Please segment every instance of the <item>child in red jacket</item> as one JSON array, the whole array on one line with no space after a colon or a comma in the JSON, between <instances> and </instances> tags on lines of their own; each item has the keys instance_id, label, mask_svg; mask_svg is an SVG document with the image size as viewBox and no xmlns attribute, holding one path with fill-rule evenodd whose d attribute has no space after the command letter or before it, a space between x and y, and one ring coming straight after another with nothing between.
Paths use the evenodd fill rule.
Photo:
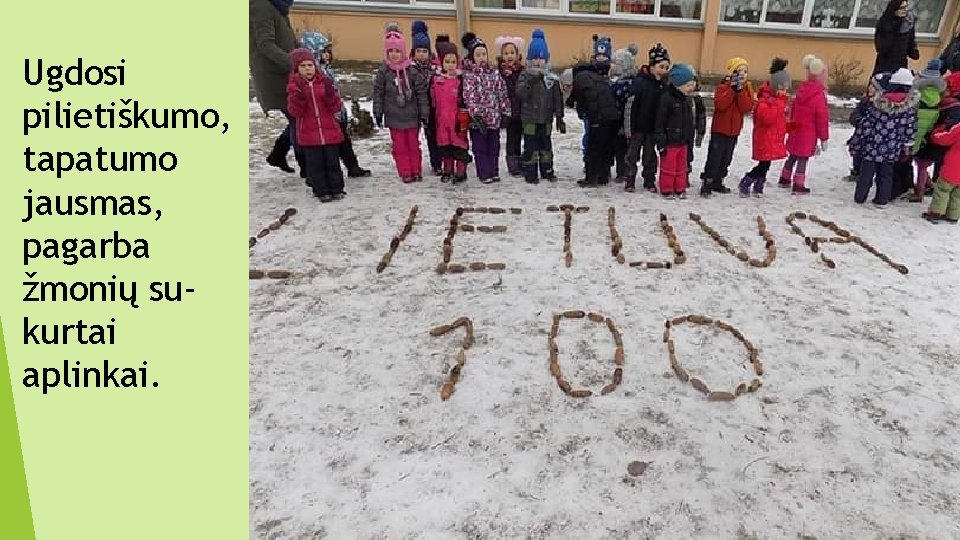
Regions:
<instances>
[{"instance_id":1,"label":"child in red jacket","mask_svg":"<svg viewBox=\"0 0 960 540\"><path fill-rule=\"evenodd\" d=\"M806 169L809 158L826 150L829 137L829 118L825 82L827 75L827 68L824 61L811 54L804 57L803 64L807 74L807 80L801 84L797 91L790 113L790 121L788 125L787 149L789 156L782 169L778 186L786 188L792 187L792 193L800 195L810 193L810 189L806 187Z\"/></svg>"},{"instance_id":2,"label":"child in red jacket","mask_svg":"<svg viewBox=\"0 0 960 540\"><path fill-rule=\"evenodd\" d=\"M728 174L739 135L742 131L744 118L754 107L755 101L753 88L747 79L748 71L747 61L741 58L733 58L727 62L727 75L716 88L714 98L715 110L711 125L711 138L709 143L707 160L701 178L703 182L700 193L704 197L708 197L713 193L729 193L731 190L723 185L723 181Z\"/></svg>"},{"instance_id":3,"label":"child in red jacket","mask_svg":"<svg viewBox=\"0 0 960 540\"><path fill-rule=\"evenodd\" d=\"M290 51L291 70L287 86L287 111L295 119L296 139L304 155L307 183L322 203L340 199L345 195L343 175L339 160L339 146L344 140L337 118L342 106L342 102L336 90L332 79L317 67L313 53L304 47Z\"/></svg>"},{"instance_id":4,"label":"child in red jacket","mask_svg":"<svg viewBox=\"0 0 960 540\"><path fill-rule=\"evenodd\" d=\"M921 215L933 224L942 221L956 224L960 218L960 123L953 118L948 118L945 124L936 127L930 137L932 143L948 148L944 159L940 178L935 184L933 200L928 210Z\"/></svg>"},{"instance_id":5,"label":"child in red jacket","mask_svg":"<svg viewBox=\"0 0 960 540\"><path fill-rule=\"evenodd\" d=\"M770 70L770 81L765 83L760 87L754 112L753 145L753 157L758 163L739 183L740 197L749 197L752 188L754 197L762 196L767 174L773 161L785 158L787 154L785 143L787 119L786 115L791 79L786 70L788 63L785 59L775 58L772 62Z\"/></svg>"}]
</instances>

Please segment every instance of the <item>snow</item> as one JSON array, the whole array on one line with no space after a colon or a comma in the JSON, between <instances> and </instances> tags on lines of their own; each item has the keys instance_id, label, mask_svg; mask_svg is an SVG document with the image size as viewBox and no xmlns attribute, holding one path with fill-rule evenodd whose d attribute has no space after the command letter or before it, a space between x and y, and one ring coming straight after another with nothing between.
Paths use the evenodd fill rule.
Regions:
<instances>
[{"instance_id":1,"label":"snow","mask_svg":"<svg viewBox=\"0 0 960 540\"><path fill-rule=\"evenodd\" d=\"M580 122L570 113L567 135L553 135L561 181L532 186L512 177L488 187L471 177L465 185L449 186L432 177L404 186L395 177L386 130L355 144L363 165L374 170L373 178L347 179L345 200L324 205L311 198L299 177L266 167L262 161L283 121L257 113L251 112L250 235L292 206L299 212L251 249L251 268L293 270L292 279L250 281L250 536L257 538L793 538L960 537L960 362L959 227L920 220L921 205L898 202L883 211L853 204L844 142L850 128L834 124L830 150L809 164L811 196L798 199L768 182L766 198L741 200L734 195L669 202L647 193L625 194L620 185L585 191L571 182L580 176ZM721 319L739 328L758 347L765 369L762 389L727 403L714 403L672 375L661 338L665 319L696 312ZM672 331L682 366L715 390L728 390L754 377L743 346L728 334L686 325ZM568 309L596 310L613 318L625 337L624 383L609 396L596 395L612 376L614 344L605 326L583 320L563 320L559 334L560 365L573 386L593 389L594 398L565 397L549 375L547 343L552 314ZM855 245L825 245L838 268L828 269L783 220L798 209L836 222L911 269L906 277ZM453 261L505 261L507 270L435 274L447 225L457 206L519 207L522 215L466 215L464 223L508 225L507 234L456 233ZM614 206L627 260L670 260L657 220L661 211L669 217L689 260L672 270L641 270L617 264L610 254L606 213ZM779 255L771 268L753 269L722 251L687 215L695 211L722 234L761 259L764 253L754 218L763 215L776 240ZM461 316L471 317L477 335L454 395L443 403L438 394L459 347L462 331L432 338L427 330ZM589 212L573 215L573 267L563 266L563 214L545 212L547 204L589 205ZM382 275L374 269L414 204L420 208L415 226ZM751 167L749 121L736 152L728 186ZM651 462L643 476L629 477L626 466L634 460ZM801 220L807 235L830 236L829 231ZM705 159L706 145L696 153L695 178Z\"/></svg>"},{"instance_id":2,"label":"snow","mask_svg":"<svg viewBox=\"0 0 960 540\"><path fill-rule=\"evenodd\" d=\"M827 101L829 106L839 108L855 108L859 102L859 98L843 98L831 95L827 95Z\"/></svg>"}]
</instances>

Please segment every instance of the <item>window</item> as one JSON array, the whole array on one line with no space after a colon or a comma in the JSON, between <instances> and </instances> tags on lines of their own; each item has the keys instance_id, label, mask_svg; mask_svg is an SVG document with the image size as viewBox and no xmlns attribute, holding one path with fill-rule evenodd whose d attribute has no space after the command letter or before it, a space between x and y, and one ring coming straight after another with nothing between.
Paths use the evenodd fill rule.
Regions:
<instances>
[{"instance_id":1,"label":"window","mask_svg":"<svg viewBox=\"0 0 960 540\"><path fill-rule=\"evenodd\" d=\"M660 15L661 18L674 18L700 20L701 18L702 4L701 0L661 0Z\"/></svg>"},{"instance_id":2,"label":"window","mask_svg":"<svg viewBox=\"0 0 960 540\"><path fill-rule=\"evenodd\" d=\"M854 29L859 34L871 33L890 0L721 0L721 22L725 23L780 27L784 25L791 25L819 30L837 31ZM930 36L938 34L944 13L947 0L908 0L915 18L916 34ZM661 0L664 5L678 3L683 0Z\"/></svg>"},{"instance_id":3,"label":"window","mask_svg":"<svg viewBox=\"0 0 960 540\"><path fill-rule=\"evenodd\" d=\"M610 0L569 0L569 11L572 13L595 14L610 14Z\"/></svg>"},{"instance_id":4,"label":"window","mask_svg":"<svg viewBox=\"0 0 960 540\"><path fill-rule=\"evenodd\" d=\"M855 0L816 0L810 22L810 27L817 28L825 28L832 29L837 28L844 29L849 28L855 5Z\"/></svg>"},{"instance_id":5,"label":"window","mask_svg":"<svg viewBox=\"0 0 960 540\"><path fill-rule=\"evenodd\" d=\"M560 0L522 0L522 6L526 8L536 9L557 10L560 8Z\"/></svg>"},{"instance_id":6,"label":"window","mask_svg":"<svg viewBox=\"0 0 960 540\"><path fill-rule=\"evenodd\" d=\"M769 0L766 15L766 21L773 23L800 24L802 21L804 6L804 0Z\"/></svg>"},{"instance_id":7,"label":"window","mask_svg":"<svg viewBox=\"0 0 960 540\"><path fill-rule=\"evenodd\" d=\"M616 8L618 13L632 14L655 15L655 1L651 0L618 0Z\"/></svg>"},{"instance_id":8,"label":"window","mask_svg":"<svg viewBox=\"0 0 960 540\"><path fill-rule=\"evenodd\" d=\"M759 0L724 0L723 5L722 20L726 22L759 23L760 19L762 7L762 2Z\"/></svg>"}]
</instances>

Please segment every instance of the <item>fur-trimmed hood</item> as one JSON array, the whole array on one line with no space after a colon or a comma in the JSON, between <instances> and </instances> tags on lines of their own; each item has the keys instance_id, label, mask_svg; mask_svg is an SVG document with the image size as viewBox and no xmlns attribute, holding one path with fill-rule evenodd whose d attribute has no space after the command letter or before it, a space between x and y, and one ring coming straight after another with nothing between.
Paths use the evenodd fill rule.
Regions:
<instances>
[{"instance_id":1,"label":"fur-trimmed hood","mask_svg":"<svg viewBox=\"0 0 960 540\"><path fill-rule=\"evenodd\" d=\"M888 92L875 94L871 100L874 106L883 113L894 115L909 112L914 109L918 108L920 101L920 93L912 89L909 93ZM897 99L898 96L905 96L901 99Z\"/></svg>"}]
</instances>

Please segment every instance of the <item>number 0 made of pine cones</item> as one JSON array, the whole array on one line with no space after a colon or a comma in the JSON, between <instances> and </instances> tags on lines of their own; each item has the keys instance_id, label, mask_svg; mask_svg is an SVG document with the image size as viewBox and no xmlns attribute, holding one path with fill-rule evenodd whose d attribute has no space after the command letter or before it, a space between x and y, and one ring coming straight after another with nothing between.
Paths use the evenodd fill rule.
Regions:
<instances>
[{"instance_id":1,"label":"number 0 made of pine cones","mask_svg":"<svg viewBox=\"0 0 960 540\"><path fill-rule=\"evenodd\" d=\"M549 362L549 369L551 374L555 379L560 389L570 397L581 398L593 396L593 391L586 389L574 389L568 381L563 377L561 368L559 364L559 349L556 341L559 331L561 319L586 319L595 323L605 323L611 333L615 343L614 360L615 367L613 373L612 382L604 386L599 394L606 395L613 392L622 382L624 361L625 359L622 336L617 328L613 319L596 312L588 312L581 310L570 310L553 315L552 326L548 340Z\"/></svg>"},{"instance_id":2,"label":"number 0 made of pine cones","mask_svg":"<svg viewBox=\"0 0 960 540\"><path fill-rule=\"evenodd\" d=\"M663 341L667 347L670 366L677 377L683 382L690 382L693 387L707 396L710 401L730 401L747 392L755 392L761 387L762 383L759 377L763 375L764 369L759 357L757 347L744 336L742 332L731 324L702 315L687 315L666 320L663 336ZM712 391L701 379L690 377L677 358L675 346L671 333L671 328L687 323L714 327L729 332L745 346L751 363L758 378L753 378L749 383L743 382L738 385L733 392L721 391Z\"/></svg>"}]
</instances>

